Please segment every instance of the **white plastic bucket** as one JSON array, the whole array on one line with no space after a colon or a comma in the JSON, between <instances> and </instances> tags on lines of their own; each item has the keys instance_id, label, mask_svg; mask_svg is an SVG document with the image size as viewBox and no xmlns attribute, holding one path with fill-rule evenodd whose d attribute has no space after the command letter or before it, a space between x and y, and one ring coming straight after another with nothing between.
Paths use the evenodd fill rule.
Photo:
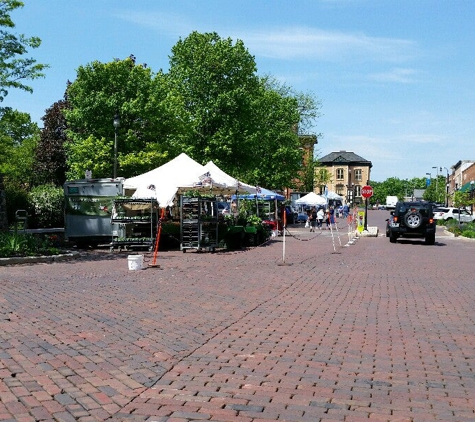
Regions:
<instances>
[{"instance_id":1,"label":"white plastic bucket","mask_svg":"<svg viewBox=\"0 0 475 422\"><path fill-rule=\"evenodd\" d=\"M139 270L144 269L144 256L142 255L128 255L128 266L129 270Z\"/></svg>"}]
</instances>

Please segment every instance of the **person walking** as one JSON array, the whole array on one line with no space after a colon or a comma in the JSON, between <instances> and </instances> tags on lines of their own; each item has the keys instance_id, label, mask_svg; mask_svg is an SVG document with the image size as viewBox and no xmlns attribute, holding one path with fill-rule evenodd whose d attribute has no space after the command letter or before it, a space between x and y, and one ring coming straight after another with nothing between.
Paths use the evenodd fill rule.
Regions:
<instances>
[{"instance_id":1,"label":"person walking","mask_svg":"<svg viewBox=\"0 0 475 422\"><path fill-rule=\"evenodd\" d=\"M325 214L325 218L326 228L329 229L330 227L330 217L331 217L330 213L330 209L326 209Z\"/></svg>"},{"instance_id":2,"label":"person walking","mask_svg":"<svg viewBox=\"0 0 475 422\"><path fill-rule=\"evenodd\" d=\"M344 218L347 218L349 214L349 208L348 204L345 204L343 207L343 214Z\"/></svg>"},{"instance_id":3,"label":"person walking","mask_svg":"<svg viewBox=\"0 0 475 422\"><path fill-rule=\"evenodd\" d=\"M322 226L325 215L324 209L321 207L320 207L317 213L317 226L321 231L322 227Z\"/></svg>"},{"instance_id":4,"label":"person walking","mask_svg":"<svg viewBox=\"0 0 475 422\"><path fill-rule=\"evenodd\" d=\"M333 206L331 206L330 209L330 224L335 224L335 210Z\"/></svg>"},{"instance_id":5,"label":"person walking","mask_svg":"<svg viewBox=\"0 0 475 422\"><path fill-rule=\"evenodd\" d=\"M317 212L315 207L313 207L311 211L310 218L310 232L315 232L315 228L317 224Z\"/></svg>"}]
</instances>

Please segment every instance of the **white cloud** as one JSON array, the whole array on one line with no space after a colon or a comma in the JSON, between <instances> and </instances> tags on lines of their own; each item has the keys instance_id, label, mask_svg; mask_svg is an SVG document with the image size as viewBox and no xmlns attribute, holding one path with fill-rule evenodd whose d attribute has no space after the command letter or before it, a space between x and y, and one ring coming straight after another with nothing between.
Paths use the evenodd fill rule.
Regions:
<instances>
[{"instance_id":1,"label":"white cloud","mask_svg":"<svg viewBox=\"0 0 475 422\"><path fill-rule=\"evenodd\" d=\"M223 37L230 36L234 39L242 39L251 53L263 57L285 60L319 60L336 62L359 61L371 61L400 63L412 59L417 53L417 44L411 40L392 38L371 37L363 33L358 33L324 30L316 28L300 26L289 26L287 27L270 27L266 29L255 30L248 28L215 28L214 30ZM202 23L200 28L184 16L171 14L130 11L123 11L115 14L118 18L141 26L147 27L173 37L185 37L194 30L203 31L208 31Z\"/></svg>"},{"instance_id":2,"label":"white cloud","mask_svg":"<svg viewBox=\"0 0 475 422\"><path fill-rule=\"evenodd\" d=\"M409 60L415 56L417 48L416 43L409 40L371 37L361 33L347 33L336 31L326 31L314 28L302 27L289 27L260 31L248 31L237 36L243 39L250 51L265 57L289 60L297 60L301 59L345 62L349 60L355 61L403 62Z\"/></svg>"},{"instance_id":3,"label":"white cloud","mask_svg":"<svg viewBox=\"0 0 475 422\"><path fill-rule=\"evenodd\" d=\"M404 84L416 82L415 76L419 73L416 70L407 68L395 68L387 72L375 73L369 74L369 79L380 82L389 82L404 83Z\"/></svg>"}]
</instances>

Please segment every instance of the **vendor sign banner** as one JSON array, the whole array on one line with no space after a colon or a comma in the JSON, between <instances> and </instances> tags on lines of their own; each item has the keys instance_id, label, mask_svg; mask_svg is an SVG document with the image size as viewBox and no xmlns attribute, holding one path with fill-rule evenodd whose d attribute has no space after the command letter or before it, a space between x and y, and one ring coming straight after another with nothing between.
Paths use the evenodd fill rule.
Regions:
<instances>
[{"instance_id":1,"label":"vendor sign banner","mask_svg":"<svg viewBox=\"0 0 475 422\"><path fill-rule=\"evenodd\" d=\"M115 197L75 196L75 197L66 197L66 213L72 215L96 216L101 217L106 217L111 215L113 201Z\"/></svg>"}]
</instances>

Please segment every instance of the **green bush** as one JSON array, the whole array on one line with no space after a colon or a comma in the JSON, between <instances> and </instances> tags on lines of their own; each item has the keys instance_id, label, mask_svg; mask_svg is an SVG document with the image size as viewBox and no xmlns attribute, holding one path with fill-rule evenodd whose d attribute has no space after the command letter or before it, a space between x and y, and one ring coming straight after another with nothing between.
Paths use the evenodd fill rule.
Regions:
<instances>
[{"instance_id":1,"label":"green bush","mask_svg":"<svg viewBox=\"0 0 475 422\"><path fill-rule=\"evenodd\" d=\"M48 185L42 185L32 188L28 195L28 199L32 216L32 219L30 225L33 227L48 228L64 226L64 194L62 188L50 184Z\"/></svg>"},{"instance_id":2,"label":"green bush","mask_svg":"<svg viewBox=\"0 0 475 422\"><path fill-rule=\"evenodd\" d=\"M475 238L475 230L471 229L473 230L466 230L462 231L462 233L461 235L468 238Z\"/></svg>"},{"instance_id":3,"label":"green bush","mask_svg":"<svg viewBox=\"0 0 475 422\"><path fill-rule=\"evenodd\" d=\"M30 234L20 233L10 233L0 233L0 257L4 258L7 257L28 256L47 255L54 255L60 252L58 248L54 246L50 237L35 236Z\"/></svg>"},{"instance_id":4,"label":"green bush","mask_svg":"<svg viewBox=\"0 0 475 422\"><path fill-rule=\"evenodd\" d=\"M471 223L465 223L460 226L461 233L459 234L462 236L469 238L475 238L475 223L473 222Z\"/></svg>"},{"instance_id":5,"label":"green bush","mask_svg":"<svg viewBox=\"0 0 475 422\"><path fill-rule=\"evenodd\" d=\"M475 222L469 223L461 223L460 225L458 221L454 219L455 220L451 220L447 221L446 226L447 230L452 233L456 236L461 236L469 238L475 238Z\"/></svg>"},{"instance_id":6,"label":"green bush","mask_svg":"<svg viewBox=\"0 0 475 422\"><path fill-rule=\"evenodd\" d=\"M28 193L26 189L22 186L15 184L11 184L6 179L5 184L5 194L7 213L7 217L10 227L14 227L16 217L15 214L17 210L26 210L29 214L30 212L28 200Z\"/></svg>"}]
</instances>

